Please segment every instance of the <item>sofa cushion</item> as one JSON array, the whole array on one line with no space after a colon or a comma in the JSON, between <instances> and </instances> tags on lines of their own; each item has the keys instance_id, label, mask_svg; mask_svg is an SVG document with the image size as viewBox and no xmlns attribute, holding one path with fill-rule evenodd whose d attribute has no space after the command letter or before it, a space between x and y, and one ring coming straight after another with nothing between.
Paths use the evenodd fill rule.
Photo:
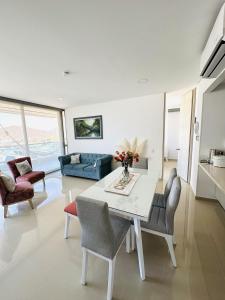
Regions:
<instances>
[{"instance_id":1,"label":"sofa cushion","mask_svg":"<svg viewBox=\"0 0 225 300\"><path fill-rule=\"evenodd\" d=\"M81 153L81 163L92 164L94 164L98 158L101 158L105 156L104 154L86 153Z\"/></svg>"},{"instance_id":2,"label":"sofa cushion","mask_svg":"<svg viewBox=\"0 0 225 300\"><path fill-rule=\"evenodd\" d=\"M96 167L93 166L95 165L90 165L84 168L84 172L96 172Z\"/></svg>"},{"instance_id":3,"label":"sofa cushion","mask_svg":"<svg viewBox=\"0 0 225 300\"><path fill-rule=\"evenodd\" d=\"M88 164L84 164L80 163L81 164L75 164L73 167L74 169L80 171L85 169L86 166L87 168Z\"/></svg>"},{"instance_id":4,"label":"sofa cushion","mask_svg":"<svg viewBox=\"0 0 225 300\"><path fill-rule=\"evenodd\" d=\"M32 167L31 166L27 160L24 160L24 161L16 163L15 164L20 175L21 176L22 176L32 171Z\"/></svg>"},{"instance_id":5,"label":"sofa cushion","mask_svg":"<svg viewBox=\"0 0 225 300\"><path fill-rule=\"evenodd\" d=\"M80 154L75 154L77 155L71 155L71 164L79 164L80 162Z\"/></svg>"},{"instance_id":6,"label":"sofa cushion","mask_svg":"<svg viewBox=\"0 0 225 300\"><path fill-rule=\"evenodd\" d=\"M15 182L13 178L5 174L0 172L0 177L1 177L6 189L8 190L6 191L13 192L15 190L16 186Z\"/></svg>"},{"instance_id":7,"label":"sofa cushion","mask_svg":"<svg viewBox=\"0 0 225 300\"><path fill-rule=\"evenodd\" d=\"M26 174L22 176L20 176L16 178L16 182L19 182L28 181L32 184L35 183L40 180L44 178L45 176L45 172L41 171L33 171L31 172Z\"/></svg>"},{"instance_id":8,"label":"sofa cushion","mask_svg":"<svg viewBox=\"0 0 225 300\"><path fill-rule=\"evenodd\" d=\"M68 164L64 166L64 170L70 170L83 171L84 168L90 166L87 164L81 163L79 164Z\"/></svg>"},{"instance_id":9,"label":"sofa cushion","mask_svg":"<svg viewBox=\"0 0 225 300\"><path fill-rule=\"evenodd\" d=\"M28 161L31 167L32 167L32 165L31 158L27 156L28 157L21 157L7 162L8 167L9 165L9 169L10 169L15 180L16 180L16 177L20 176L20 173L19 173L15 163L18 163L23 161L26 160Z\"/></svg>"}]
</instances>

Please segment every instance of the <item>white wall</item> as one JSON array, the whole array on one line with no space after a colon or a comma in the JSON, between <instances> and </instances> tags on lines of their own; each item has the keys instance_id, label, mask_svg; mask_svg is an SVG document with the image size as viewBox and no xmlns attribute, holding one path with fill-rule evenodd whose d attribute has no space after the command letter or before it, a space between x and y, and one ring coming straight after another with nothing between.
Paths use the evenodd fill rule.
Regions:
<instances>
[{"instance_id":1,"label":"white wall","mask_svg":"<svg viewBox=\"0 0 225 300\"><path fill-rule=\"evenodd\" d=\"M200 159L207 159L209 154L209 149L218 149L225 150L225 83L222 83L217 89L210 93L206 94L205 93L203 105L202 120L201 146L200 147Z\"/></svg>"},{"instance_id":2,"label":"white wall","mask_svg":"<svg viewBox=\"0 0 225 300\"><path fill-rule=\"evenodd\" d=\"M122 100L75 107L67 108L65 112L68 144L68 149L69 153L75 151L82 152L105 153L114 154L117 149L117 147L124 138L131 139L135 137L148 140L143 156L150 158L149 163L150 163L149 167L160 170L162 169L162 154L163 130L164 95L161 94ZM101 140L76 140L74 137L73 118L77 117L92 116L95 115L102 115L103 119L103 134L104 138Z\"/></svg>"},{"instance_id":3,"label":"white wall","mask_svg":"<svg viewBox=\"0 0 225 300\"><path fill-rule=\"evenodd\" d=\"M183 91L175 93L168 93L166 96L166 108L169 109L176 108L180 108L180 103L181 105L182 96L186 93Z\"/></svg>"},{"instance_id":4,"label":"white wall","mask_svg":"<svg viewBox=\"0 0 225 300\"><path fill-rule=\"evenodd\" d=\"M225 84L221 84L217 89L210 93L205 93L203 97L202 115L201 138L200 146L199 151L199 159L208 159L210 149L218 149L225 150ZM214 184L202 170L199 170L197 180L197 188L196 192L197 196L202 197L213 199L216 198L215 188Z\"/></svg>"},{"instance_id":5,"label":"white wall","mask_svg":"<svg viewBox=\"0 0 225 300\"><path fill-rule=\"evenodd\" d=\"M197 189L198 173L199 169L198 164L200 160L199 157L200 147L201 135L202 115L203 100L203 96L207 88L211 85L214 80L215 79L202 79L198 85L196 91L196 96L195 117L196 119L199 123L199 134L194 133L193 141L192 158L191 173L191 177L190 184L195 195L197 195Z\"/></svg>"}]
</instances>

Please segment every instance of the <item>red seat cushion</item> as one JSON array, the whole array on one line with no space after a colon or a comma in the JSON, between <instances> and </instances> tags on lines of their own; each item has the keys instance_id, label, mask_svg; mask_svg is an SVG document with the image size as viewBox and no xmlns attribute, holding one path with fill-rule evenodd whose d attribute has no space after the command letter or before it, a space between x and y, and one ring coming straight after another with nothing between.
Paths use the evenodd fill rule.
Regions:
<instances>
[{"instance_id":1,"label":"red seat cushion","mask_svg":"<svg viewBox=\"0 0 225 300\"><path fill-rule=\"evenodd\" d=\"M33 184L42 179L45 177L45 172L41 171L33 171L31 172L30 172L22 176L18 176L16 179L16 182L21 182L28 181Z\"/></svg>"},{"instance_id":2,"label":"red seat cushion","mask_svg":"<svg viewBox=\"0 0 225 300\"><path fill-rule=\"evenodd\" d=\"M8 194L6 196L5 203L6 201L5 205L27 200L33 198L34 194L34 192L32 184L28 182L20 182L22 183L17 183L14 192L8 192Z\"/></svg>"},{"instance_id":3,"label":"red seat cushion","mask_svg":"<svg viewBox=\"0 0 225 300\"><path fill-rule=\"evenodd\" d=\"M77 216L77 210L76 203L75 201L69 204L69 205L64 208L64 212L71 214L75 216Z\"/></svg>"}]
</instances>

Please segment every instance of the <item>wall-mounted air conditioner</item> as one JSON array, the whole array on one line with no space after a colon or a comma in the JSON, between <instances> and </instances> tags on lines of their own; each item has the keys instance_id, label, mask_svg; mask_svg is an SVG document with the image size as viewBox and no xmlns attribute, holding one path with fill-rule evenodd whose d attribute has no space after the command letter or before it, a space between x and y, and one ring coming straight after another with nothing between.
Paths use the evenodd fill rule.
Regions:
<instances>
[{"instance_id":1,"label":"wall-mounted air conditioner","mask_svg":"<svg viewBox=\"0 0 225 300\"><path fill-rule=\"evenodd\" d=\"M218 76L225 67L225 4L224 4L221 9L215 23L211 32L208 40L201 57L201 65L200 63L201 76L205 78L214 78Z\"/></svg>"}]
</instances>

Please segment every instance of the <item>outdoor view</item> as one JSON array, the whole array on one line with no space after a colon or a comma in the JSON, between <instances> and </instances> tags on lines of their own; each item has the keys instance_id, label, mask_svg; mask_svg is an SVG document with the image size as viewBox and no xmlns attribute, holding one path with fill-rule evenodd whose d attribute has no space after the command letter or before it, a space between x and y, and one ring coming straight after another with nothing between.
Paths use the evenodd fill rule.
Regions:
<instances>
[{"instance_id":1,"label":"outdoor view","mask_svg":"<svg viewBox=\"0 0 225 300\"><path fill-rule=\"evenodd\" d=\"M60 139L59 120L59 113L56 111L33 107L25 106L3 102L0 102L0 170L8 173L8 168L6 162L12 159L27 155L31 156L33 168L38 170L51 171L59 168L58 156L62 154L62 143Z\"/></svg>"}]
</instances>

